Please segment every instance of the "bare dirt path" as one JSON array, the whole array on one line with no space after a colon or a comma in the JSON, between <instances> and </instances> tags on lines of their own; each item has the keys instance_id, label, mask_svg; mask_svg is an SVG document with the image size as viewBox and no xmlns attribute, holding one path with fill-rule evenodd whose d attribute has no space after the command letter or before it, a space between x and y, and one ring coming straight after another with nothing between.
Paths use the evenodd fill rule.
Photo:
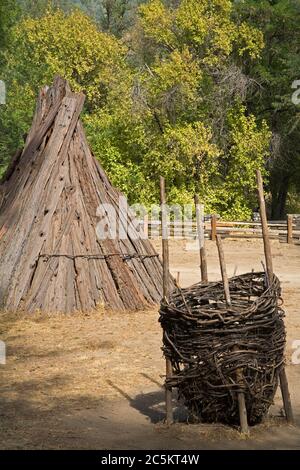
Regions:
<instances>
[{"instance_id":1,"label":"bare dirt path","mask_svg":"<svg viewBox=\"0 0 300 470\"><path fill-rule=\"evenodd\" d=\"M182 422L168 428L161 424L164 416L163 392L161 386L163 381L164 365L161 350L161 333L157 318L157 310L128 314L100 313L70 317L24 318L0 315L0 339L7 343L7 365L0 365L0 449L13 449L65 448L72 449L227 449L300 448L300 365L291 364L292 345L294 340L300 339L300 246L290 246L273 242L274 267L282 282L288 333L287 351L288 373L296 421L296 427L287 426L280 416L281 400L278 394L270 417L265 423L251 430L251 437L246 439L240 437L237 431L221 426L187 425ZM261 241L225 241L224 245L229 275L262 268L263 250ZM183 241L172 241L170 255L173 274L180 270L180 281L183 287L199 280L198 253ZM216 247L208 241L209 275L211 280L220 278ZM179 420L184 420L184 411L180 409L175 412Z\"/></svg>"}]
</instances>

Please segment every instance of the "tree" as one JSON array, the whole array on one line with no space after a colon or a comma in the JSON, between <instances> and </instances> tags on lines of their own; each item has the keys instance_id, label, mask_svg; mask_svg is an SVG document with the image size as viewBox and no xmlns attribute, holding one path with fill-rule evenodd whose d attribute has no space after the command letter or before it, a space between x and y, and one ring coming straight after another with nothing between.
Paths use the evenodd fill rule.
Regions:
<instances>
[{"instance_id":1,"label":"tree","mask_svg":"<svg viewBox=\"0 0 300 470\"><path fill-rule=\"evenodd\" d=\"M75 6L80 6L80 3L75 0L19 0L19 4L22 15L26 17L37 18L42 16L50 9L59 9L69 13Z\"/></svg>"},{"instance_id":2,"label":"tree","mask_svg":"<svg viewBox=\"0 0 300 470\"><path fill-rule=\"evenodd\" d=\"M140 2L139 0L102 0L100 6L101 10L100 15L100 24L104 31L110 32L120 37L132 24L136 10L137 6Z\"/></svg>"},{"instance_id":3,"label":"tree","mask_svg":"<svg viewBox=\"0 0 300 470\"><path fill-rule=\"evenodd\" d=\"M249 0L239 4L236 14L249 22L263 31L266 45L263 51L261 61L250 68L250 73L254 76L259 86L255 87L248 100L248 106L254 113L267 121L272 131L271 157L268 161L268 168L270 172L270 183L269 188L272 197L271 206L271 214L274 219L280 219L284 217L289 192L300 191L300 141L299 137L300 111L299 104L293 103L292 98L293 91L292 86L293 82L299 79L300 59L299 53L300 35L300 5L298 1L284 0Z\"/></svg>"},{"instance_id":4,"label":"tree","mask_svg":"<svg viewBox=\"0 0 300 470\"><path fill-rule=\"evenodd\" d=\"M19 18L20 14L19 6L15 0L3 0L0 4L0 78L5 84L6 90L8 85L5 67L5 55L9 42L11 28ZM0 177L11 156L12 152L11 148L8 150L10 138L6 133L2 124L3 120L3 116L6 112L7 106L1 103L0 104Z\"/></svg>"},{"instance_id":5,"label":"tree","mask_svg":"<svg viewBox=\"0 0 300 470\"><path fill-rule=\"evenodd\" d=\"M86 108L91 113L93 109L104 106L109 96L121 80L126 81L127 69L125 62L125 48L113 37L99 31L91 19L78 10L66 14L60 10L50 10L42 18L25 18L13 28L6 57L7 61L5 71L8 93L6 109L0 114L2 148L0 149L2 161L22 144L22 136L27 131L32 115L36 93L41 86L51 82L56 74L61 75L68 80L75 91L84 91L87 96Z\"/></svg>"},{"instance_id":6,"label":"tree","mask_svg":"<svg viewBox=\"0 0 300 470\"><path fill-rule=\"evenodd\" d=\"M192 0L170 1L152 0L139 6L136 22L119 41L113 34L113 23L107 24L109 32L99 32L97 24L79 10L65 12L52 8L39 18L25 18L13 29L11 43L6 56L6 70L9 86L9 106L0 118L5 144L0 152L6 155L21 142L21 137L27 128L37 89L42 85L52 81L53 75L60 74L69 80L73 89L85 91L87 98L84 120L86 131L95 155L101 160L113 183L127 194L130 202L142 202L149 204L158 200L158 176L165 175L169 188L170 202L181 203L192 202L194 193L198 192L209 211L215 211L226 217L249 218L253 208L255 193L255 168L264 169L270 146L270 134L263 115L256 117L253 96L256 81L250 74L258 68L264 43L261 31L228 0ZM92 2L81 0L80 7L91 8Z\"/></svg>"},{"instance_id":7,"label":"tree","mask_svg":"<svg viewBox=\"0 0 300 470\"><path fill-rule=\"evenodd\" d=\"M0 4L0 67L3 63L3 52L7 46L8 42L9 31L11 27L15 24L20 15L20 9L16 0L2 0Z\"/></svg>"},{"instance_id":8,"label":"tree","mask_svg":"<svg viewBox=\"0 0 300 470\"><path fill-rule=\"evenodd\" d=\"M232 69L246 81L245 89L249 80L240 70L239 63L257 61L263 47L263 37L258 29L244 21L232 21L232 2L225 0L206 1L184 0L170 4L157 0L153 0L140 7L139 21L132 35L132 48L135 52L135 62L140 68L144 62L141 72L137 73L134 101L145 121L144 154L141 161L146 173L156 177L161 173L166 177L176 202L191 201L195 191L200 193L209 210L218 210L227 216L250 217L253 200L255 177L252 166L263 167L269 146L269 136L265 122L257 123L253 115L248 115L247 108L238 105L244 98L244 89L231 88ZM233 194L233 184L229 184L238 162L243 162L243 182ZM242 146L243 138L251 145L261 139L261 145L255 145L256 155ZM240 133L234 133L232 113L239 106L237 116L240 121L235 123ZM222 115L222 119L216 122L216 115Z\"/></svg>"},{"instance_id":9,"label":"tree","mask_svg":"<svg viewBox=\"0 0 300 470\"><path fill-rule=\"evenodd\" d=\"M103 31L112 33L119 37L133 24L137 7L141 3L146 0L19 0L20 7L24 16L29 16L34 18L41 17L45 14L48 9L59 9L68 13L75 9L80 9L95 21Z\"/></svg>"}]
</instances>

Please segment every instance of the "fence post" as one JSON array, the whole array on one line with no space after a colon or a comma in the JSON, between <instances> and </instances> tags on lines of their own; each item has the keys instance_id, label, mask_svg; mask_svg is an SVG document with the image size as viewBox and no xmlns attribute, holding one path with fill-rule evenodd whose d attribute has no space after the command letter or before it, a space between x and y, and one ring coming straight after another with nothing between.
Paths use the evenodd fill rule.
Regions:
<instances>
[{"instance_id":1,"label":"fence post","mask_svg":"<svg viewBox=\"0 0 300 470\"><path fill-rule=\"evenodd\" d=\"M287 243L289 244L293 244L293 215L289 214L287 217Z\"/></svg>"},{"instance_id":2,"label":"fence post","mask_svg":"<svg viewBox=\"0 0 300 470\"><path fill-rule=\"evenodd\" d=\"M268 281L270 284L273 277L273 269L272 256L267 219L265 201L264 193L262 176L260 170L257 170L257 181L260 210L265 254L267 275ZM285 366L283 363L281 370L279 374L281 391L282 395L286 418L289 423L293 423L293 413L290 396L287 378L286 375Z\"/></svg>"},{"instance_id":3,"label":"fence post","mask_svg":"<svg viewBox=\"0 0 300 470\"><path fill-rule=\"evenodd\" d=\"M161 213L162 241L163 272L163 297L165 302L167 302L169 291L169 256L168 233L168 228L167 211L166 204L165 183L165 179L162 177L160 177L160 191ZM166 382L165 387L165 393L166 415L166 423L170 425L173 421L172 396L172 389ZM170 359L166 357L166 380L172 377L172 363Z\"/></svg>"},{"instance_id":4,"label":"fence post","mask_svg":"<svg viewBox=\"0 0 300 470\"><path fill-rule=\"evenodd\" d=\"M217 229L217 220L216 215L212 215L211 220L211 239L212 241L216 241Z\"/></svg>"},{"instance_id":5,"label":"fence post","mask_svg":"<svg viewBox=\"0 0 300 470\"><path fill-rule=\"evenodd\" d=\"M199 203L199 198L197 194L194 197L196 212L196 218L197 232L199 244L200 256L201 282L208 282L207 263L206 253L205 246L205 235L204 212L204 205Z\"/></svg>"}]
</instances>

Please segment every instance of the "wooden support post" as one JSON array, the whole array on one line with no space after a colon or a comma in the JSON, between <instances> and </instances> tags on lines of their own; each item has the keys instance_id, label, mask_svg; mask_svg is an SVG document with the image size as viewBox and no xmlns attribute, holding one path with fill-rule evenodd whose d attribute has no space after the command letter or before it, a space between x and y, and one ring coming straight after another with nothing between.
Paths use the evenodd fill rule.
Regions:
<instances>
[{"instance_id":1,"label":"wooden support post","mask_svg":"<svg viewBox=\"0 0 300 470\"><path fill-rule=\"evenodd\" d=\"M230 294L229 283L226 266L224 253L221 236L217 235L216 239L218 251L221 271L224 288L225 299L228 306L232 305L231 304L231 298ZM249 430L248 426L247 413L245 401L245 397L243 392L238 392L237 395L238 399L238 403L240 423L241 432L244 434L248 434ZM243 379L242 371L239 368L237 371L237 379L238 383L241 383ZM234 350L236 351L238 350L238 346L235 346Z\"/></svg>"},{"instance_id":2,"label":"wooden support post","mask_svg":"<svg viewBox=\"0 0 300 470\"><path fill-rule=\"evenodd\" d=\"M293 215L290 215L290 213L287 217L287 243L289 244L293 244Z\"/></svg>"},{"instance_id":3,"label":"wooden support post","mask_svg":"<svg viewBox=\"0 0 300 470\"><path fill-rule=\"evenodd\" d=\"M270 241L269 236L269 230L268 226L266 209L265 202L263 184L261 173L258 169L257 171L257 180L258 192L260 211L261 222L265 256L266 262L266 269L269 280L270 283L273 275L273 265L272 258Z\"/></svg>"},{"instance_id":4,"label":"wooden support post","mask_svg":"<svg viewBox=\"0 0 300 470\"><path fill-rule=\"evenodd\" d=\"M196 217L197 231L199 243L200 256L200 260L201 278L202 282L208 282L207 261L206 255L205 242L204 219L204 206L199 204L199 199L198 195L195 195L194 201L195 199Z\"/></svg>"},{"instance_id":5,"label":"wooden support post","mask_svg":"<svg viewBox=\"0 0 300 470\"><path fill-rule=\"evenodd\" d=\"M217 220L216 215L212 215L211 220L211 239L212 241L216 241L217 229Z\"/></svg>"},{"instance_id":6,"label":"wooden support post","mask_svg":"<svg viewBox=\"0 0 300 470\"><path fill-rule=\"evenodd\" d=\"M261 173L258 169L257 171L257 181L259 200L260 208L260 212L262 227L264 245L266 264L266 269L269 281L270 283L273 275L273 268L271 248L268 228L266 210L262 178ZM287 421L290 423L294 423L293 413L290 396L287 378L284 366L282 368L280 374L280 384L283 402Z\"/></svg>"},{"instance_id":7,"label":"wooden support post","mask_svg":"<svg viewBox=\"0 0 300 470\"><path fill-rule=\"evenodd\" d=\"M161 216L162 238L162 247L163 269L163 294L164 298L167 298L169 291L169 256L168 233L168 227L167 212L165 190L165 179L162 177L160 177L160 189L161 211Z\"/></svg>"},{"instance_id":8,"label":"wooden support post","mask_svg":"<svg viewBox=\"0 0 300 470\"><path fill-rule=\"evenodd\" d=\"M180 284L180 271L177 271L176 282L176 283L179 288Z\"/></svg>"},{"instance_id":9,"label":"wooden support post","mask_svg":"<svg viewBox=\"0 0 300 470\"><path fill-rule=\"evenodd\" d=\"M245 402L245 396L243 392L238 392L238 401L239 413L241 432L244 434L248 434L249 432L248 422L246 405ZM242 383L243 379L242 369L238 369L237 372L237 379L238 383ZM238 347L237 346L236 351L238 351Z\"/></svg>"},{"instance_id":10,"label":"wooden support post","mask_svg":"<svg viewBox=\"0 0 300 470\"><path fill-rule=\"evenodd\" d=\"M224 252L223 247L222 240L220 235L217 235L216 238L217 245L219 257L222 279L224 287L225 299L228 306L232 305L231 304L231 299L230 295L229 284L226 266Z\"/></svg>"},{"instance_id":11,"label":"wooden support post","mask_svg":"<svg viewBox=\"0 0 300 470\"><path fill-rule=\"evenodd\" d=\"M288 382L285 369L284 367L281 371L280 376L280 383L282 394L283 401L286 417L288 423L293 424L294 422L293 412L292 408L290 395L289 390Z\"/></svg>"},{"instance_id":12,"label":"wooden support post","mask_svg":"<svg viewBox=\"0 0 300 470\"><path fill-rule=\"evenodd\" d=\"M173 423L173 417L172 396L172 388L166 385L165 390L165 398L166 414L165 423L169 425ZM171 361L168 358L166 361L166 377L168 378L172 377L172 365Z\"/></svg>"},{"instance_id":13,"label":"wooden support post","mask_svg":"<svg viewBox=\"0 0 300 470\"><path fill-rule=\"evenodd\" d=\"M165 179L162 177L160 177L160 191L161 213L162 235L162 247L163 269L163 295L164 299L167 299L169 292L169 254L168 235L167 210L166 206L165 185ZM166 424L171 424L173 421L172 396L172 388L165 386L166 419ZM166 379L170 378L172 375L172 365L171 361L167 357L166 362Z\"/></svg>"}]
</instances>

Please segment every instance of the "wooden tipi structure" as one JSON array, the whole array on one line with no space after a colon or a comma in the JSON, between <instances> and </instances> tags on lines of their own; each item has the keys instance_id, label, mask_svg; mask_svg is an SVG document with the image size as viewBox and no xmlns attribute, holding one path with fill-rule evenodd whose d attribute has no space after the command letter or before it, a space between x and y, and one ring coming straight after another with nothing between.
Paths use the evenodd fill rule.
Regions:
<instances>
[{"instance_id":1,"label":"wooden tipi structure","mask_svg":"<svg viewBox=\"0 0 300 470\"><path fill-rule=\"evenodd\" d=\"M118 310L130 309L135 310L160 301L162 294L162 267L160 259L148 240L143 239L132 219L126 227L126 215L119 211L119 193L111 184L102 168L93 156L87 143L82 125L79 118L84 102L84 95L72 93L66 81L57 76L52 87L44 87L40 93L32 126L23 149L17 153L6 173L1 185L2 200L0 207L0 308L8 310L59 312L89 311L101 305ZM114 207L118 216L118 221L127 233L127 237L99 239L96 235L96 228L99 221L99 210L107 204ZM107 214L108 231L110 222Z\"/></svg>"}]
</instances>

